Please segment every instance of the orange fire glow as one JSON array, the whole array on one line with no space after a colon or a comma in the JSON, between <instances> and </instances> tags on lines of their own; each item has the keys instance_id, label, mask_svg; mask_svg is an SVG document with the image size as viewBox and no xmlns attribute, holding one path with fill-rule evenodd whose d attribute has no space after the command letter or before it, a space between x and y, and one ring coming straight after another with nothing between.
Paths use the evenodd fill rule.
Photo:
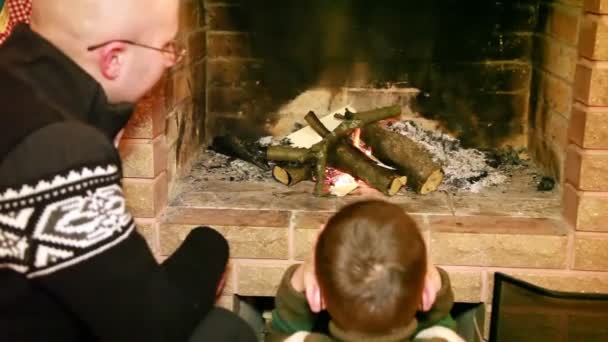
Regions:
<instances>
[{"instance_id":1,"label":"orange fire glow","mask_svg":"<svg viewBox=\"0 0 608 342\"><path fill-rule=\"evenodd\" d=\"M359 181L347 173L331 168L326 174L326 182L331 185L331 190L335 195L342 196L360 186L367 186L364 182ZM352 144L370 158L374 160L371 148L366 146L360 138L361 133L361 129L359 128L352 133L351 138Z\"/></svg>"},{"instance_id":2,"label":"orange fire glow","mask_svg":"<svg viewBox=\"0 0 608 342\"><path fill-rule=\"evenodd\" d=\"M360 138L361 130L362 129L358 128L353 132L352 141L353 139L353 144L356 148L357 147L360 145Z\"/></svg>"},{"instance_id":3,"label":"orange fire glow","mask_svg":"<svg viewBox=\"0 0 608 342\"><path fill-rule=\"evenodd\" d=\"M349 174L347 173L341 173L337 175L336 175L334 179L333 180L333 184L335 187L349 185L347 184L357 183L356 179Z\"/></svg>"},{"instance_id":4,"label":"orange fire glow","mask_svg":"<svg viewBox=\"0 0 608 342\"><path fill-rule=\"evenodd\" d=\"M361 132L361 128L358 128L353 132L352 137L353 146L354 146L365 154L369 157L372 157L372 149L364 144L361 140L360 138Z\"/></svg>"}]
</instances>

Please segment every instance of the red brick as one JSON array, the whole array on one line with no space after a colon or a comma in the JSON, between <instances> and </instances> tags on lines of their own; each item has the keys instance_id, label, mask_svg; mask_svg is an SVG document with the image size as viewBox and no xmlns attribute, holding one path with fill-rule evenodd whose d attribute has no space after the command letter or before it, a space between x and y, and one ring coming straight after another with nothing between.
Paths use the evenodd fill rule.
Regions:
<instances>
[{"instance_id":1,"label":"red brick","mask_svg":"<svg viewBox=\"0 0 608 342\"><path fill-rule=\"evenodd\" d=\"M583 231L608 232L608 193L578 191L570 184L566 183L563 192L563 209L564 217L576 230Z\"/></svg>"},{"instance_id":2,"label":"red brick","mask_svg":"<svg viewBox=\"0 0 608 342\"><path fill-rule=\"evenodd\" d=\"M572 46L576 46L578 38L579 20L580 22L581 12L579 9L567 6L555 5L551 6L550 17L550 33L557 38Z\"/></svg>"},{"instance_id":3,"label":"red brick","mask_svg":"<svg viewBox=\"0 0 608 342\"><path fill-rule=\"evenodd\" d=\"M567 150L565 170L566 180L579 190L590 191L608 191L608 158L608 150L585 150L580 148L575 145L570 145Z\"/></svg>"},{"instance_id":4,"label":"red brick","mask_svg":"<svg viewBox=\"0 0 608 342\"><path fill-rule=\"evenodd\" d=\"M564 154L567 146L568 138L568 125L569 123L567 118L560 114L555 112L551 112L549 116L548 121L547 128L545 132L545 137L557 147L560 154Z\"/></svg>"},{"instance_id":5,"label":"red brick","mask_svg":"<svg viewBox=\"0 0 608 342\"><path fill-rule=\"evenodd\" d=\"M174 108L186 99L192 97L192 79L191 68L187 65L184 64L174 68L167 74L167 80L165 84L165 92L167 99L166 104L166 108L168 112L172 111Z\"/></svg>"},{"instance_id":6,"label":"red brick","mask_svg":"<svg viewBox=\"0 0 608 342\"><path fill-rule=\"evenodd\" d=\"M248 36L242 33L224 32L209 32L207 39L208 39L208 57L212 58L223 57L252 57L252 52L251 45Z\"/></svg>"},{"instance_id":7,"label":"red brick","mask_svg":"<svg viewBox=\"0 0 608 342\"><path fill-rule=\"evenodd\" d=\"M581 60L577 66L574 86L575 92L574 96L578 100L589 106L608 106L608 62L595 62L587 60Z\"/></svg>"},{"instance_id":8,"label":"red brick","mask_svg":"<svg viewBox=\"0 0 608 342\"><path fill-rule=\"evenodd\" d=\"M521 218L497 216L470 216L456 217L446 216L431 218L430 225L431 229L430 250L434 262L443 265L513 267L548 268L564 268L566 259L567 230L553 220L543 219Z\"/></svg>"},{"instance_id":9,"label":"red brick","mask_svg":"<svg viewBox=\"0 0 608 342\"><path fill-rule=\"evenodd\" d=\"M564 79L571 82L575 79L574 78L578 56L577 49L549 36L544 36L542 40L542 45L543 57L541 63L543 69Z\"/></svg>"},{"instance_id":10,"label":"red brick","mask_svg":"<svg viewBox=\"0 0 608 342\"><path fill-rule=\"evenodd\" d=\"M145 139L123 139L119 146L120 155L123 162L123 177L146 178L154 178L167 168L167 156L168 152L166 144L166 140L164 136L160 136L153 140Z\"/></svg>"},{"instance_id":11,"label":"red brick","mask_svg":"<svg viewBox=\"0 0 608 342\"><path fill-rule=\"evenodd\" d=\"M199 25L199 9L200 11L199 1L193 0L181 0L180 3L179 21L180 27L180 32L188 32L193 29L197 28Z\"/></svg>"},{"instance_id":12,"label":"red brick","mask_svg":"<svg viewBox=\"0 0 608 342\"><path fill-rule=\"evenodd\" d=\"M581 30L579 46L579 53L583 56L593 60L608 60L608 15L585 15L581 26Z\"/></svg>"},{"instance_id":13,"label":"red brick","mask_svg":"<svg viewBox=\"0 0 608 342\"><path fill-rule=\"evenodd\" d=\"M156 137L164 131L165 127L165 121L166 113L165 108L166 94L165 89L168 79L163 77L159 83L144 96L138 103L132 116L126 126L123 138L152 139Z\"/></svg>"},{"instance_id":14,"label":"red brick","mask_svg":"<svg viewBox=\"0 0 608 342\"><path fill-rule=\"evenodd\" d=\"M544 72L542 79L542 86L543 98L550 109L568 117L570 112L572 100L572 85L569 83L553 75Z\"/></svg>"},{"instance_id":15,"label":"red brick","mask_svg":"<svg viewBox=\"0 0 608 342\"><path fill-rule=\"evenodd\" d=\"M577 102L573 107L568 133L570 141L575 143L582 148L595 149L608 149L608 107L587 107Z\"/></svg>"},{"instance_id":16,"label":"red brick","mask_svg":"<svg viewBox=\"0 0 608 342\"><path fill-rule=\"evenodd\" d=\"M206 48L206 30L198 30L189 33L187 37L188 53L188 57L191 63L195 63L203 59L207 55Z\"/></svg>"},{"instance_id":17,"label":"red brick","mask_svg":"<svg viewBox=\"0 0 608 342\"><path fill-rule=\"evenodd\" d=\"M601 271L608 271L608 234L582 234L578 233L575 239L575 261L574 268L578 270Z\"/></svg>"},{"instance_id":18,"label":"red brick","mask_svg":"<svg viewBox=\"0 0 608 342\"><path fill-rule=\"evenodd\" d=\"M134 217L143 218L151 218L155 217L166 207L167 203L168 190L167 185L167 174L164 172L154 179L127 178L123 179L123 187L128 209Z\"/></svg>"},{"instance_id":19,"label":"red brick","mask_svg":"<svg viewBox=\"0 0 608 342\"><path fill-rule=\"evenodd\" d=\"M597 13L608 14L608 0L584 0L584 8L585 10L590 12Z\"/></svg>"},{"instance_id":20,"label":"red brick","mask_svg":"<svg viewBox=\"0 0 608 342\"><path fill-rule=\"evenodd\" d=\"M242 7L237 4L220 4L216 5L211 5L206 7L207 11L207 24L210 30L233 31L242 31L247 30L246 21L244 17L244 13Z\"/></svg>"}]
</instances>

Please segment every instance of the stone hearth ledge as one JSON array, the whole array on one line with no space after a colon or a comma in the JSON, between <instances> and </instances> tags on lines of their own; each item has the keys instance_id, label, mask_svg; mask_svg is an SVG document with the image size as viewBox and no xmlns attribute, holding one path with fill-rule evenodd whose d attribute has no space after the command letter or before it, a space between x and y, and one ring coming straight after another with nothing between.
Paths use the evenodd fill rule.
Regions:
<instances>
[{"instance_id":1,"label":"stone hearth ledge","mask_svg":"<svg viewBox=\"0 0 608 342\"><path fill-rule=\"evenodd\" d=\"M362 188L348 196L340 198L317 198L311 195L312 183L302 183L290 188L271 182L258 183L210 181L200 183L190 191L184 191L170 203L163 215L159 229L159 260L171 254L192 228L198 225L212 225L226 236L231 247L230 270L228 284L222 298L223 305L231 306L233 294L245 296L273 296L284 270L291 265L305 260L312 246L319 227L340 207L350 202L370 198L381 198L398 204L411 214L419 224L429 247L429 252L435 263L443 267L451 274L457 302L490 303L491 297L493 273L497 271L505 272L557 290L591 292L608 292L608 266L603 259L602 245L608 250L608 241L596 240L593 249L580 250L590 238L575 231L560 218L559 194L535 192L513 186L503 189L489 189L481 194L436 192L424 197L407 192L388 198L369 188Z\"/></svg>"}]
</instances>

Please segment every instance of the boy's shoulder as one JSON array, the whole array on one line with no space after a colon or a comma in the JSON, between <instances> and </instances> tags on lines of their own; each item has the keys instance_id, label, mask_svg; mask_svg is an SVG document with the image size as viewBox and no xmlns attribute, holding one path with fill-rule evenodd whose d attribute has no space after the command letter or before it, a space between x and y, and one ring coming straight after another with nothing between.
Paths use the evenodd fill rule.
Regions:
<instances>
[{"instance_id":1,"label":"boy's shoulder","mask_svg":"<svg viewBox=\"0 0 608 342\"><path fill-rule=\"evenodd\" d=\"M442 326L434 326L423 330L414 337L413 342L465 342L465 340L452 330ZM280 341L285 342L331 342L336 340L330 336L319 333L314 333L301 331L285 337Z\"/></svg>"},{"instance_id":2,"label":"boy's shoulder","mask_svg":"<svg viewBox=\"0 0 608 342\"><path fill-rule=\"evenodd\" d=\"M465 342L465 340L461 337L453 330L443 326L432 326L432 327L425 329L421 331L414 337L413 341L416 342Z\"/></svg>"},{"instance_id":3,"label":"boy's shoulder","mask_svg":"<svg viewBox=\"0 0 608 342\"><path fill-rule=\"evenodd\" d=\"M300 331L295 333L288 336L284 336L280 338L272 338L266 341L273 342L330 342L337 341L330 336L323 334L304 331Z\"/></svg>"}]
</instances>

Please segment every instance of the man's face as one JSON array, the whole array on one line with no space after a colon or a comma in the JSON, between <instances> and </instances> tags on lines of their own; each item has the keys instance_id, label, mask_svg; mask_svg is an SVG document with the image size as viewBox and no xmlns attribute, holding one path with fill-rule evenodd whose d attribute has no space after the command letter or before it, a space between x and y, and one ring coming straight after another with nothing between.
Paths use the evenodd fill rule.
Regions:
<instances>
[{"instance_id":1,"label":"man's face","mask_svg":"<svg viewBox=\"0 0 608 342\"><path fill-rule=\"evenodd\" d=\"M119 82L119 96L122 101L135 102L139 99L156 84L166 70L175 64L175 55L169 54L151 49L135 46L128 46L129 52L125 54L124 69ZM169 49L178 29L177 6L172 12L171 10L158 14L163 16L157 20L158 25L147 32L143 39L137 42L162 49ZM178 0L173 2L177 4Z\"/></svg>"}]
</instances>

